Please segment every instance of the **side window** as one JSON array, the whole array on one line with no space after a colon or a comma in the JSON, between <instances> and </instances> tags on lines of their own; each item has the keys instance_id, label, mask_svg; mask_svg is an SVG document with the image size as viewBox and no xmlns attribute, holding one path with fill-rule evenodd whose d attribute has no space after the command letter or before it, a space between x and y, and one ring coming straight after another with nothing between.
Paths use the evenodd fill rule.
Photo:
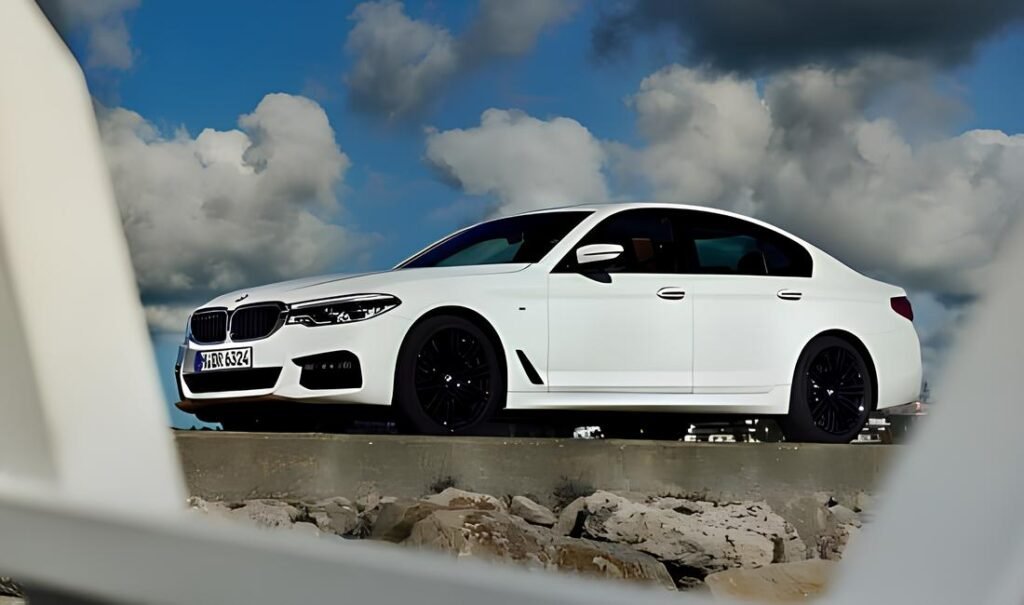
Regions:
<instances>
[{"instance_id":1,"label":"side window","mask_svg":"<svg viewBox=\"0 0 1024 605\"><path fill-rule=\"evenodd\" d=\"M575 248L590 244L620 244L625 252L618 258L598 268L609 273L680 273L686 264L680 262L676 233L676 224L672 217L672 211L660 209L638 209L622 211L607 218L592 229L563 260L556 271L576 271Z\"/></svg>"},{"instance_id":2,"label":"side window","mask_svg":"<svg viewBox=\"0 0 1024 605\"><path fill-rule=\"evenodd\" d=\"M812 259L804 247L779 233L745 221L726 216L697 212L689 212L684 224L693 248L692 253L691 270L695 273L810 277L812 273Z\"/></svg>"}]
</instances>

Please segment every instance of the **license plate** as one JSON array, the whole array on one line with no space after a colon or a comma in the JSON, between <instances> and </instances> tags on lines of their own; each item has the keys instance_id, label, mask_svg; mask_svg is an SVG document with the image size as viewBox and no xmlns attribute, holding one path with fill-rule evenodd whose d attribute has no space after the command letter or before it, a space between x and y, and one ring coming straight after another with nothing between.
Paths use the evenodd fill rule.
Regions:
<instances>
[{"instance_id":1,"label":"license plate","mask_svg":"<svg viewBox=\"0 0 1024 605\"><path fill-rule=\"evenodd\" d=\"M196 352L193 369L195 373L227 369L252 368L252 347L230 349Z\"/></svg>"}]
</instances>

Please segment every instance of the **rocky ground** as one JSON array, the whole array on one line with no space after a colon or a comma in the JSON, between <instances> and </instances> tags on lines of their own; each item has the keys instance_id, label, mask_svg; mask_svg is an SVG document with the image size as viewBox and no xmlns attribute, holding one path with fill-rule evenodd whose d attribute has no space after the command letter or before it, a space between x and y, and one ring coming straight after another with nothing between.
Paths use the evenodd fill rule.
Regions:
<instances>
[{"instance_id":1,"label":"rocky ground","mask_svg":"<svg viewBox=\"0 0 1024 605\"><path fill-rule=\"evenodd\" d=\"M553 511L524 494L500 498L447 486L441 492L414 499L401 499L370 493L353 500L341 497L315 501L251 500L235 502L208 502L195 497L189 501L194 511L235 520L271 530L303 532L328 539L372 539L453 555L655 585L668 590L707 589L717 595L741 596L750 593L783 601L799 599L822 590L831 568L860 530L863 515L857 507L840 504L826 495L813 495L821 502L812 513L816 536L805 541L791 524L762 501L720 502L682 495L661 495L600 491L581 495Z\"/></svg>"}]
</instances>

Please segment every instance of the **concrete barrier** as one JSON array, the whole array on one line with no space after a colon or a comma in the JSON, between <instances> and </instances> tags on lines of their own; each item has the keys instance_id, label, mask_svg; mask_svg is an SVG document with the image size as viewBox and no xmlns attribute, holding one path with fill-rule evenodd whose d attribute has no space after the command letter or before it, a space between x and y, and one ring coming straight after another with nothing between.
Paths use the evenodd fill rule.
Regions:
<instances>
[{"instance_id":1,"label":"concrete barrier","mask_svg":"<svg viewBox=\"0 0 1024 605\"><path fill-rule=\"evenodd\" d=\"M357 497L371 491L399 497L418 497L450 481L463 488L499 496L525 494L551 506L557 496L595 488L665 494L698 494L725 500L763 499L795 525L805 539L816 533L815 511L829 495L846 504L856 503L861 493L873 491L901 446L781 444L705 444L645 441L534 439L515 438L235 433L194 431L175 433L190 493L213 501L258 498L306 499L338 495Z\"/></svg>"}]
</instances>

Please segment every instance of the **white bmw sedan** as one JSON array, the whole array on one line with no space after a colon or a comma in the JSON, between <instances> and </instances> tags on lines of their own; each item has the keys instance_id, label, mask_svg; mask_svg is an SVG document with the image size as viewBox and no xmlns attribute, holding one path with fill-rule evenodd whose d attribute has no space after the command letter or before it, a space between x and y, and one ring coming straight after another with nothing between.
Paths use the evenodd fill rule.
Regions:
<instances>
[{"instance_id":1,"label":"white bmw sedan","mask_svg":"<svg viewBox=\"0 0 1024 605\"><path fill-rule=\"evenodd\" d=\"M911 402L919 396L922 368L911 305L903 289L865 277L810 244L768 224L723 211L678 205L633 203L552 209L492 220L463 229L421 251L387 272L309 278L232 292L211 301L192 313L176 371L183 407L208 420L225 420L220 411L265 405L267 401L393 406L406 426L424 433L466 433L504 409L776 415L788 440L846 443L857 435L871 411Z\"/></svg>"}]
</instances>

